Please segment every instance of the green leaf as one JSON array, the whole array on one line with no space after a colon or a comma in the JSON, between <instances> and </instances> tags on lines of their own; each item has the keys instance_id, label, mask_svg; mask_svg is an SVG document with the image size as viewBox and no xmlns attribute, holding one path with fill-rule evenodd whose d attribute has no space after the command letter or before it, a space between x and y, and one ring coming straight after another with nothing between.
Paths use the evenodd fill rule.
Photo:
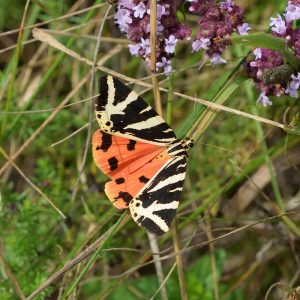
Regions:
<instances>
[{"instance_id":1,"label":"green leaf","mask_svg":"<svg viewBox=\"0 0 300 300\"><path fill-rule=\"evenodd\" d=\"M255 34L251 34L242 36L235 36L231 38L232 42L236 44L240 44L252 47L262 48L266 48L271 49L277 51L282 54L286 62L290 64L296 68L297 69L299 69L300 65L300 63L296 56L295 56L290 48L288 48L285 40L281 38L276 37L270 34L264 33L253 33Z\"/></svg>"}]
</instances>

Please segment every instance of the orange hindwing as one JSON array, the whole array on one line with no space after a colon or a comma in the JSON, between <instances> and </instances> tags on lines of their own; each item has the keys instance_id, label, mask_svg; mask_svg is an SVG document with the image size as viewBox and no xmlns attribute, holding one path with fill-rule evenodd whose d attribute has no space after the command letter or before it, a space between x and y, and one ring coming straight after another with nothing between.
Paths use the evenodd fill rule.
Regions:
<instances>
[{"instance_id":1,"label":"orange hindwing","mask_svg":"<svg viewBox=\"0 0 300 300\"><path fill-rule=\"evenodd\" d=\"M93 140L93 157L98 167L108 176L113 180L105 184L105 192L116 208L123 209L128 208L129 203L132 199L143 187L158 171L170 157L166 153L166 148L163 147L108 134L99 130L94 133Z\"/></svg>"}]
</instances>

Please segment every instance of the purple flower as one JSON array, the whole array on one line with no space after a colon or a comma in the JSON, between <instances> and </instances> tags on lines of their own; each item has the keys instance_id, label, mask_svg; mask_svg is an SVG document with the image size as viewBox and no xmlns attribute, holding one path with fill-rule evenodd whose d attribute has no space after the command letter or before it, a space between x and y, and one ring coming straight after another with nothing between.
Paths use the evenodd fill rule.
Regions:
<instances>
[{"instance_id":1,"label":"purple flower","mask_svg":"<svg viewBox=\"0 0 300 300\"><path fill-rule=\"evenodd\" d=\"M270 26L272 30L273 31L281 35L283 35L285 34L287 29L285 21L282 18L279 14L277 14L277 18L270 18L271 22L270 21Z\"/></svg>"},{"instance_id":2,"label":"purple flower","mask_svg":"<svg viewBox=\"0 0 300 300\"><path fill-rule=\"evenodd\" d=\"M210 62L211 62L213 66L220 64L225 64L228 62L220 56L221 55L216 53L211 57Z\"/></svg>"},{"instance_id":3,"label":"purple flower","mask_svg":"<svg viewBox=\"0 0 300 300\"><path fill-rule=\"evenodd\" d=\"M119 0L118 2L119 6L121 6L128 9L132 9L135 5L133 2L133 0Z\"/></svg>"},{"instance_id":4,"label":"purple flower","mask_svg":"<svg viewBox=\"0 0 300 300\"><path fill-rule=\"evenodd\" d=\"M195 1L192 1L188 10L195 14L199 14L201 18L198 22L200 27L192 44L192 48L194 52L204 49L206 54L211 60L213 64L227 63L220 55L223 53L230 43L229 37L235 32L241 35L246 35L250 28L248 24L243 22L243 9L237 5L231 0L227 0L219 3L217 0L199 0Z\"/></svg>"},{"instance_id":5,"label":"purple flower","mask_svg":"<svg viewBox=\"0 0 300 300\"><path fill-rule=\"evenodd\" d=\"M248 35L248 32L246 32L252 28L250 27L249 27L248 23L243 23L243 24L238 26L237 29L238 33L241 35Z\"/></svg>"},{"instance_id":6,"label":"purple flower","mask_svg":"<svg viewBox=\"0 0 300 300\"><path fill-rule=\"evenodd\" d=\"M139 44L129 44L128 46L130 53L134 56L138 56L139 54L140 48L141 50L141 45Z\"/></svg>"},{"instance_id":7,"label":"purple flower","mask_svg":"<svg viewBox=\"0 0 300 300\"><path fill-rule=\"evenodd\" d=\"M272 104L272 103L269 98L269 96L268 98L265 94L265 92L262 92L259 96L257 100L257 103L261 103L263 107L271 106Z\"/></svg>"},{"instance_id":8,"label":"purple flower","mask_svg":"<svg viewBox=\"0 0 300 300\"><path fill-rule=\"evenodd\" d=\"M140 56L147 62L149 66L151 62L150 57L151 50L150 43L150 0L145 0L141 1L135 0L119 0L116 13L115 20L121 31L126 33L126 35L132 42L128 47L131 54L135 56ZM177 10L176 2L173 0L159 0L157 6L157 24L156 29L157 33L156 48L156 61L158 62L158 66L164 68L165 72L171 72L171 59L175 56L174 54L176 46L179 40L188 39L191 33L191 29L179 21L176 14Z\"/></svg>"},{"instance_id":9,"label":"purple flower","mask_svg":"<svg viewBox=\"0 0 300 300\"><path fill-rule=\"evenodd\" d=\"M290 22L294 20L299 20L300 18L300 6L297 6L293 4L288 4L287 8L286 9L285 17L287 22Z\"/></svg>"},{"instance_id":10,"label":"purple flower","mask_svg":"<svg viewBox=\"0 0 300 300\"><path fill-rule=\"evenodd\" d=\"M146 56L151 53L151 49L150 40L148 39L144 40L146 39L141 38L141 43L140 45L141 47L144 51Z\"/></svg>"},{"instance_id":11,"label":"purple flower","mask_svg":"<svg viewBox=\"0 0 300 300\"><path fill-rule=\"evenodd\" d=\"M162 68L163 66L165 74L170 74L172 70L171 61L172 60L168 60L164 57L162 57L161 60L161 62L157 62L156 64L157 68Z\"/></svg>"},{"instance_id":12,"label":"purple flower","mask_svg":"<svg viewBox=\"0 0 300 300\"><path fill-rule=\"evenodd\" d=\"M166 6L158 4L157 5L157 16L158 20L160 20L162 16L167 15L169 15L169 13L166 9ZM147 12L149 16L150 14L150 9L147 9Z\"/></svg>"},{"instance_id":13,"label":"purple flower","mask_svg":"<svg viewBox=\"0 0 300 300\"><path fill-rule=\"evenodd\" d=\"M124 32L128 32L129 24L133 23L132 22L132 18L130 16L130 12L126 9L120 8L115 15L115 21L119 26L121 31Z\"/></svg>"},{"instance_id":14,"label":"purple flower","mask_svg":"<svg viewBox=\"0 0 300 300\"><path fill-rule=\"evenodd\" d=\"M195 40L192 44L192 48L194 52L198 52L200 49L204 49L207 50L209 45L211 44L210 39L206 38L202 38L198 40Z\"/></svg>"},{"instance_id":15,"label":"purple flower","mask_svg":"<svg viewBox=\"0 0 300 300\"><path fill-rule=\"evenodd\" d=\"M258 48L254 50L255 60L253 59L244 65L249 74L253 79L257 86L262 92L258 100L263 106L272 105L268 97L269 96L273 96L280 97L285 93L290 95L292 97L298 97L298 91L300 87L300 73L291 75L290 84L288 78L290 75L286 76L281 74L286 67L281 53L270 49L262 48ZM300 0L289 0L284 14L285 18L277 14L277 17L270 19L270 24L273 35L280 38L285 39L287 46L294 51L296 57L300 58L300 29L295 27L292 21L300 19Z\"/></svg>"},{"instance_id":16,"label":"purple flower","mask_svg":"<svg viewBox=\"0 0 300 300\"><path fill-rule=\"evenodd\" d=\"M139 4L132 8L134 11L134 17L137 18L143 18L143 17L147 10L145 4L142 2L139 3Z\"/></svg>"},{"instance_id":17,"label":"purple flower","mask_svg":"<svg viewBox=\"0 0 300 300\"><path fill-rule=\"evenodd\" d=\"M167 12L169 11L167 11L165 6L158 4L157 5L157 18L160 19L161 19L162 16L170 14Z\"/></svg>"},{"instance_id":18,"label":"purple flower","mask_svg":"<svg viewBox=\"0 0 300 300\"><path fill-rule=\"evenodd\" d=\"M170 39L165 39L165 51L168 53L174 53L176 44L178 43L178 39L176 39L174 35L170 35L169 38Z\"/></svg>"},{"instance_id":19,"label":"purple flower","mask_svg":"<svg viewBox=\"0 0 300 300\"><path fill-rule=\"evenodd\" d=\"M262 52L261 48L256 48L253 53L254 53L256 61L258 59L260 59L262 58Z\"/></svg>"},{"instance_id":20,"label":"purple flower","mask_svg":"<svg viewBox=\"0 0 300 300\"><path fill-rule=\"evenodd\" d=\"M285 91L285 93L290 95L291 97L298 98L299 95L297 89L293 89L292 87L288 87Z\"/></svg>"},{"instance_id":21,"label":"purple flower","mask_svg":"<svg viewBox=\"0 0 300 300\"><path fill-rule=\"evenodd\" d=\"M300 73L298 73L296 77L294 74L291 76L292 80L290 84L290 87L297 90L298 88L299 90L300 84Z\"/></svg>"},{"instance_id":22,"label":"purple flower","mask_svg":"<svg viewBox=\"0 0 300 300\"><path fill-rule=\"evenodd\" d=\"M160 33L164 31L164 27L159 20L157 20L157 24L156 29L158 33ZM149 33L150 33L150 23L149 23L146 28L146 32Z\"/></svg>"},{"instance_id":23,"label":"purple flower","mask_svg":"<svg viewBox=\"0 0 300 300\"><path fill-rule=\"evenodd\" d=\"M226 2L221 2L220 5L221 9L226 10L230 12L233 10L235 4L234 4L232 0L226 0Z\"/></svg>"}]
</instances>

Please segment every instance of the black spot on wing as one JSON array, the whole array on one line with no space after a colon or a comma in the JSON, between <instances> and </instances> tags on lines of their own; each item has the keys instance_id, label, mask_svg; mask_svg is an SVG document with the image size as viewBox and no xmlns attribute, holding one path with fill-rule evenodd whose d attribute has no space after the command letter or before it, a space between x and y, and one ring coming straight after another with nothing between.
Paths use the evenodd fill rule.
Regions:
<instances>
[{"instance_id":1,"label":"black spot on wing","mask_svg":"<svg viewBox=\"0 0 300 300\"><path fill-rule=\"evenodd\" d=\"M139 177L139 181L142 183L147 183L149 180L149 178L148 178L143 175Z\"/></svg>"},{"instance_id":2,"label":"black spot on wing","mask_svg":"<svg viewBox=\"0 0 300 300\"><path fill-rule=\"evenodd\" d=\"M96 150L101 150L100 149L104 152L107 152L110 147L111 147L112 143L112 137L111 135L104 132L100 132L102 133L102 142L100 147L99 148L99 149L96 148Z\"/></svg>"},{"instance_id":3,"label":"black spot on wing","mask_svg":"<svg viewBox=\"0 0 300 300\"><path fill-rule=\"evenodd\" d=\"M109 167L110 165L110 170L112 171L118 168L118 161L116 157L112 157L108 159Z\"/></svg>"},{"instance_id":4,"label":"black spot on wing","mask_svg":"<svg viewBox=\"0 0 300 300\"><path fill-rule=\"evenodd\" d=\"M118 196L114 198L115 200L122 199L123 199L126 204L129 205L130 201L133 199L132 195L130 193L121 191L122 192L119 192Z\"/></svg>"},{"instance_id":5,"label":"black spot on wing","mask_svg":"<svg viewBox=\"0 0 300 300\"><path fill-rule=\"evenodd\" d=\"M123 184L125 181L126 180L122 177L115 179L115 183L118 184Z\"/></svg>"},{"instance_id":6,"label":"black spot on wing","mask_svg":"<svg viewBox=\"0 0 300 300\"><path fill-rule=\"evenodd\" d=\"M129 140L129 144L128 142L127 147L128 151L132 151L135 150L136 141L134 140Z\"/></svg>"},{"instance_id":7,"label":"black spot on wing","mask_svg":"<svg viewBox=\"0 0 300 300\"><path fill-rule=\"evenodd\" d=\"M108 83L108 79L107 81L108 76L104 76L99 79L99 94L100 94L96 101L96 111L101 111L105 110L105 107L108 101L108 92L109 88Z\"/></svg>"},{"instance_id":8,"label":"black spot on wing","mask_svg":"<svg viewBox=\"0 0 300 300\"><path fill-rule=\"evenodd\" d=\"M142 216L137 221L138 224L143 227L148 231L156 235L160 235L164 234L164 231L154 222L150 219Z\"/></svg>"}]
</instances>

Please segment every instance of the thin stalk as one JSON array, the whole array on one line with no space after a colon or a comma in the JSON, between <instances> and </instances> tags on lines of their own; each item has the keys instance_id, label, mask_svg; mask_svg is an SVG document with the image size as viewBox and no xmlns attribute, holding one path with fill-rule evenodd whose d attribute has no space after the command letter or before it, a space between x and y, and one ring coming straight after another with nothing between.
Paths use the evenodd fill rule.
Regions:
<instances>
[{"instance_id":1,"label":"thin stalk","mask_svg":"<svg viewBox=\"0 0 300 300\"><path fill-rule=\"evenodd\" d=\"M150 34L151 56L151 71L152 75L156 73L156 50L157 32L156 28L157 22L157 1L155 0L151 0L150 3ZM162 116L162 111L161 98L159 88L158 81L156 76L152 76L153 89L157 112Z\"/></svg>"},{"instance_id":2,"label":"thin stalk","mask_svg":"<svg viewBox=\"0 0 300 300\"><path fill-rule=\"evenodd\" d=\"M173 79L174 78L173 74L170 74L168 82L168 86L167 103L167 109L166 120L168 124L171 124L172 111L173 101L173 90L174 92Z\"/></svg>"},{"instance_id":3,"label":"thin stalk","mask_svg":"<svg viewBox=\"0 0 300 300\"><path fill-rule=\"evenodd\" d=\"M176 255L176 260L178 276L179 283L180 287L181 299L184 300L188 300L188 295L187 290L186 281L182 256L183 255L179 253L182 249L178 232L177 217L175 216L173 223L173 229L172 231L174 248L175 252L179 254Z\"/></svg>"},{"instance_id":4,"label":"thin stalk","mask_svg":"<svg viewBox=\"0 0 300 300\"><path fill-rule=\"evenodd\" d=\"M173 266L177 265L177 269L179 284L180 285L181 299L186 300L188 299L188 295L187 291L185 275L184 270L184 266L182 256L183 255L180 254L176 255L176 262ZM168 82L168 86L169 92L168 91L167 110L167 124L171 124L172 107L173 101L172 102L173 94L173 75L170 75ZM182 251L179 235L177 216L175 215L173 223L172 234L173 238L173 242L174 248L176 253Z\"/></svg>"},{"instance_id":5,"label":"thin stalk","mask_svg":"<svg viewBox=\"0 0 300 300\"><path fill-rule=\"evenodd\" d=\"M157 0L150 0L150 34L151 56L151 75L154 75L156 72L156 45L157 33L156 29L157 21ZM162 285L164 281L164 276L163 272L162 263L160 259L160 254L152 256L155 257L155 262L154 262L159 284L162 286L161 292L161 296L163 300L168 300L168 297L166 287ZM152 76L153 89L157 113L162 116L162 112L161 99L158 81L156 76ZM148 237L151 249L155 253L159 253L159 248L156 236L152 235L153 234L148 233Z\"/></svg>"},{"instance_id":6,"label":"thin stalk","mask_svg":"<svg viewBox=\"0 0 300 300\"><path fill-rule=\"evenodd\" d=\"M211 260L212 272L214 284L214 300L219 300L219 295L218 276L217 267L215 253L215 247L213 242L209 243L210 258ZM207 214L205 222L207 228L207 232L206 233L209 241L213 240L212 230L211 225L210 218L209 214Z\"/></svg>"},{"instance_id":7,"label":"thin stalk","mask_svg":"<svg viewBox=\"0 0 300 300\"><path fill-rule=\"evenodd\" d=\"M162 265L162 263L160 259L160 255L158 254L153 254L153 259L159 283L162 287L161 290L161 296L163 300L168 300L168 296L167 291L165 285L162 286L162 284L163 284L165 280ZM159 253L160 251L157 240L157 237L154 235L148 232L147 233L149 242L152 253Z\"/></svg>"}]
</instances>

